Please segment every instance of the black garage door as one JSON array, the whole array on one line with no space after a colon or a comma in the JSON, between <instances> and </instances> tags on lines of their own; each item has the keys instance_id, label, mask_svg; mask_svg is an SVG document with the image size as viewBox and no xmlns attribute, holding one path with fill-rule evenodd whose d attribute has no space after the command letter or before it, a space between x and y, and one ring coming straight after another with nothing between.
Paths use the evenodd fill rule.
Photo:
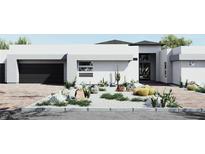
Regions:
<instances>
[{"instance_id":1,"label":"black garage door","mask_svg":"<svg viewBox=\"0 0 205 154\"><path fill-rule=\"evenodd\" d=\"M63 69L63 64L25 64L21 63L23 64L18 64L19 68L19 82L22 83L37 83L54 84L62 84L64 80Z\"/></svg>"},{"instance_id":2,"label":"black garage door","mask_svg":"<svg viewBox=\"0 0 205 154\"><path fill-rule=\"evenodd\" d=\"M0 64L0 83L4 83L5 81L5 64Z\"/></svg>"}]
</instances>

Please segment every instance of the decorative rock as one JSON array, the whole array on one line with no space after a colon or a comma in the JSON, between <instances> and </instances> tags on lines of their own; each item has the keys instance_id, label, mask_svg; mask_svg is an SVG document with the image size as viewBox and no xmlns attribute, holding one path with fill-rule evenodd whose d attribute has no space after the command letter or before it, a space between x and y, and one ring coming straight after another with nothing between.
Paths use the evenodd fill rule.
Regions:
<instances>
[{"instance_id":1,"label":"decorative rock","mask_svg":"<svg viewBox=\"0 0 205 154\"><path fill-rule=\"evenodd\" d=\"M61 91L62 95L64 95L68 97L70 92L68 89L64 89Z\"/></svg>"},{"instance_id":2,"label":"decorative rock","mask_svg":"<svg viewBox=\"0 0 205 154\"><path fill-rule=\"evenodd\" d=\"M151 98L149 97L145 103L146 106L148 107L152 107ZM159 96L158 99L156 107L161 107L161 103L159 102L161 102L161 98Z\"/></svg>"},{"instance_id":3,"label":"decorative rock","mask_svg":"<svg viewBox=\"0 0 205 154\"><path fill-rule=\"evenodd\" d=\"M82 89L84 87L81 85L75 85L75 89Z\"/></svg>"},{"instance_id":4,"label":"decorative rock","mask_svg":"<svg viewBox=\"0 0 205 154\"><path fill-rule=\"evenodd\" d=\"M98 92L98 87L95 85L91 87L90 90L92 94L97 94Z\"/></svg>"},{"instance_id":5,"label":"decorative rock","mask_svg":"<svg viewBox=\"0 0 205 154\"><path fill-rule=\"evenodd\" d=\"M71 88L70 87L70 91L69 95L71 99L74 99L75 98L76 90L77 89Z\"/></svg>"},{"instance_id":6,"label":"decorative rock","mask_svg":"<svg viewBox=\"0 0 205 154\"><path fill-rule=\"evenodd\" d=\"M135 83L133 84L135 88L141 87L145 85L139 83Z\"/></svg>"},{"instance_id":7,"label":"decorative rock","mask_svg":"<svg viewBox=\"0 0 205 154\"><path fill-rule=\"evenodd\" d=\"M78 89L76 92L75 98L78 100L86 99L85 98L84 91L82 89Z\"/></svg>"},{"instance_id":8,"label":"decorative rock","mask_svg":"<svg viewBox=\"0 0 205 154\"><path fill-rule=\"evenodd\" d=\"M57 103L66 101L67 96L66 98L66 96L61 94L61 91L52 96L49 100L51 103Z\"/></svg>"}]
</instances>

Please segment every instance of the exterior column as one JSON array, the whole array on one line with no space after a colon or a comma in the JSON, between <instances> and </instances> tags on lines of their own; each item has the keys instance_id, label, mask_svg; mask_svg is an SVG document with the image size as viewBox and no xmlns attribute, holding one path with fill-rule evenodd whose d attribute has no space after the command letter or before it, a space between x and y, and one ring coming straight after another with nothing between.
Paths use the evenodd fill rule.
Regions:
<instances>
[{"instance_id":1,"label":"exterior column","mask_svg":"<svg viewBox=\"0 0 205 154\"><path fill-rule=\"evenodd\" d=\"M67 73L66 71L67 75L67 81L69 82L73 82L74 80L77 76L77 60L75 56L67 54Z\"/></svg>"},{"instance_id":2,"label":"exterior column","mask_svg":"<svg viewBox=\"0 0 205 154\"><path fill-rule=\"evenodd\" d=\"M16 58L11 55L7 55L6 66L6 71L5 69L6 73L6 80L5 78L6 83L19 83L19 73L18 66Z\"/></svg>"},{"instance_id":3,"label":"exterior column","mask_svg":"<svg viewBox=\"0 0 205 154\"><path fill-rule=\"evenodd\" d=\"M156 54L156 81L160 81L160 56L158 51Z\"/></svg>"}]
</instances>

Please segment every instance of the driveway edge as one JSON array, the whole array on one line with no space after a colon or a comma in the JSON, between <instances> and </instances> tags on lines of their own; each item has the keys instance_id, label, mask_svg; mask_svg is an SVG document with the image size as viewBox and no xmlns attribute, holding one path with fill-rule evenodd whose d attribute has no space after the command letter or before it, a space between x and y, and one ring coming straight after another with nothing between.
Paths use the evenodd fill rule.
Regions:
<instances>
[{"instance_id":1,"label":"driveway edge","mask_svg":"<svg viewBox=\"0 0 205 154\"><path fill-rule=\"evenodd\" d=\"M105 107L107 108L98 107L100 108L86 107L46 107L48 106L44 107L43 106L41 107L29 107L21 108L21 111L24 112L40 112L44 111L49 112L95 112L99 111L106 112L136 112L144 110L145 111L166 112L173 112L177 113L181 112L192 113L205 113L205 108L113 108Z\"/></svg>"}]
</instances>

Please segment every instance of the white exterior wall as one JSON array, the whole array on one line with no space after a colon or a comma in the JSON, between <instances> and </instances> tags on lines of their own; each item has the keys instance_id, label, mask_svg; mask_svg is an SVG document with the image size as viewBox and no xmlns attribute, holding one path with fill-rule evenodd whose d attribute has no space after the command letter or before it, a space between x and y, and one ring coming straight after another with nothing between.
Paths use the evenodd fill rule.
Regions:
<instances>
[{"instance_id":1,"label":"white exterior wall","mask_svg":"<svg viewBox=\"0 0 205 154\"><path fill-rule=\"evenodd\" d=\"M161 46L139 46L139 53L155 53L156 55L156 74L155 72L156 77L156 81L160 81L160 56Z\"/></svg>"},{"instance_id":2,"label":"white exterior wall","mask_svg":"<svg viewBox=\"0 0 205 154\"><path fill-rule=\"evenodd\" d=\"M182 45L180 54L205 54L205 46L183 46Z\"/></svg>"},{"instance_id":3,"label":"white exterior wall","mask_svg":"<svg viewBox=\"0 0 205 154\"><path fill-rule=\"evenodd\" d=\"M18 69L17 60L62 60L67 57L67 63L64 64L64 80L73 81L76 76L78 76L77 65L77 60L83 60L94 61L94 78L78 78L79 81L97 83L105 76L107 79L108 74L113 73L113 71L116 71L116 64L114 69L113 65L117 63L122 71L122 79L125 74L129 76L127 80L131 79L138 80L138 61L133 61L132 62L133 58L138 58L138 47L135 46L133 47L126 45L12 45L6 59L7 63L6 67L7 73L6 83L19 83L19 73Z\"/></svg>"},{"instance_id":4,"label":"white exterior wall","mask_svg":"<svg viewBox=\"0 0 205 154\"><path fill-rule=\"evenodd\" d=\"M172 62L172 83L177 84L181 83L180 82L180 81L185 82L187 81L185 80L194 81L199 84L204 84L205 82L205 60L202 60L205 54L205 47L203 46L183 46L181 47L180 47L173 49L172 54L175 55L179 55L179 60L175 61ZM194 63L194 65L190 65L190 61Z\"/></svg>"},{"instance_id":5,"label":"white exterior wall","mask_svg":"<svg viewBox=\"0 0 205 154\"><path fill-rule=\"evenodd\" d=\"M172 55L177 55L181 54L181 51L182 47L178 47L173 49L172 50Z\"/></svg>"},{"instance_id":6,"label":"white exterior wall","mask_svg":"<svg viewBox=\"0 0 205 154\"><path fill-rule=\"evenodd\" d=\"M181 62L179 61L175 61L173 62L172 63L172 83L179 85L181 80Z\"/></svg>"},{"instance_id":7,"label":"white exterior wall","mask_svg":"<svg viewBox=\"0 0 205 154\"><path fill-rule=\"evenodd\" d=\"M95 61L93 63L93 77L77 77L77 81L80 83L82 82L87 83L91 83L96 84L98 83L104 78L105 81L108 81L108 83L114 83L115 81L115 73L117 70L117 66L121 77L120 83L122 83L125 81L138 80L138 71L137 67L133 61Z\"/></svg>"},{"instance_id":8,"label":"white exterior wall","mask_svg":"<svg viewBox=\"0 0 205 154\"><path fill-rule=\"evenodd\" d=\"M195 81L196 83L204 85L205 83L205 61L192 61L194 62L194 66L190 66L189 63L189 61L181 61L181 73L182 81L185 82L186 80L191 81Z\"/></svg>"}]
</instances>

